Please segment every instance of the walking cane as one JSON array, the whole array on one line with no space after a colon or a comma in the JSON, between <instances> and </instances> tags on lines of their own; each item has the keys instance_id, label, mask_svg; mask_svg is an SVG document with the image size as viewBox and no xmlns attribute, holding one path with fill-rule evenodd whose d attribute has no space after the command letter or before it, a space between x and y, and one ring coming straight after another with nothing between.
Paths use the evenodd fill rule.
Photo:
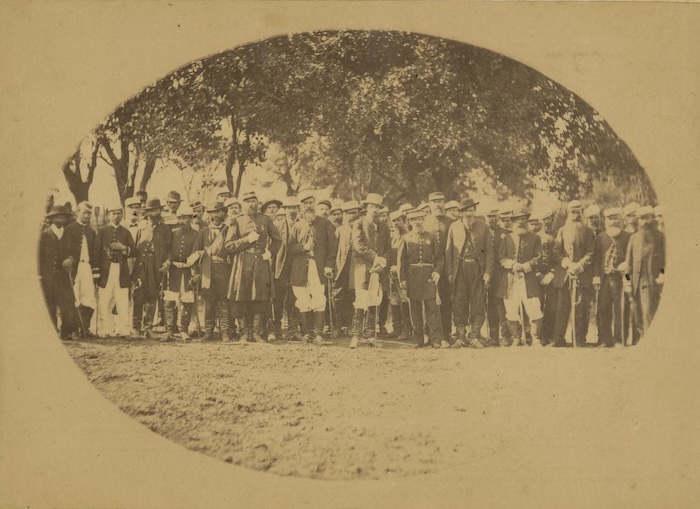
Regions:
<instances>
[{"instance_id":1,"label":"walking cane","mask_svg":"<svg viewBox=\"0 0 700 509\"><path fill-rule=\"evenodd\" d=\"M486 327L487 337L490 341L491 337L490 332L490 327L488 310L489 294L489 288L488 284L485 288L484 312Z\"/></svg>"},{"instance_id":2,"label":"walking cane","mask_svg":"<svg viewBox=\"0 0 700 509\"><path fill-rule=\"evenodd\" d=\"M571 291L571 313L570 317L571 329L572 346L575 350L576 346L576 301L577 281L577 277L570 277Z\"/></svg>"},{"instance_id":3,"label":"walking cane","mask_svg":"<svg viewBox=\"0 0 700 509\"><path fill-rule=\"evenodd\" d=\"M95 284L96 310L95 309L96 314L95 323L95 334L99 339L99 330L100 316L99 289L99 285Z\"/></svg>"},{"instance_id":4,"label":"walking cane","mask_svg":"<svg viewBox=\"0 0 700 509\"><path fill-rule=\"evenodd\" d=\"M520 336L520 345L523 346L527 344L527 341L525 327L525 314L524 303L521 297L519 304L519 318L521 331Z\"/></svg>"},{"instance_id":5,"label":"walking cane","mask_svg":"<svg viewBox=\"0 0 700 509\"><path fill-rule=\"evenodd\" d=\"M441 317L442 316L441 309L441 302L439 294L438 287L436 283L434 283L435 287L436 295L436 305L438 313L440 326L441 338L441 342L442 342L446 341L444 335L444 328ZM427 317L427 312L426 314L426 319Z\"/></svg>"},{"instance_id":6,"label":"walking cane","mask_svg":"<svg viewBox=\"0 0 700 509\"><path fill-rule=\"evenodd\" d=\"M201 325L199 317L198 308L199 294L198 289L198 285L196 282L193 288L194 296L194 302L193 311L195 316L195 320L197 333L197 338L201 338L202 335L201 330Z\"/></svg>"},{"instance_id":7,"label":"walking cane","mask_svg":"<svg viewBox=\"0 0 700 509\"><path fill-rule=\"evenodd\" d=\"M74 307L78 316L79 322L81 329L83 338L87 337L86 336L86 331L82 315L81 315L79 307L79 301L75 295L74 284L74 279L70 270L68 270L68 275L71 286L74 296Z\"/></svg>"},{"instance_id":8,"label":"walking cane","mask_svg":"<svg viewBox=\"0 0 700 509\"><path fill-rule=\"evenodd\" d=\"M333 333L334 329L333 319L334 311L332 293L332 282L330 277L326 277L326 284L328 296L329 310L329 322L330 332Z\"/></svg>"}]
</instances>

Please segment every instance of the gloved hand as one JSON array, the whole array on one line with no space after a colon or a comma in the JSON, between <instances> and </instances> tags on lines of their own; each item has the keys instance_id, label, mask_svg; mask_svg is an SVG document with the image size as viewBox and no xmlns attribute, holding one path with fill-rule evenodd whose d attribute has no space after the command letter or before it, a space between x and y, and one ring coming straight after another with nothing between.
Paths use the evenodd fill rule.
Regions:
<instances>
[{"instance_id":1,"label":"gloved hand","mask_svg":"<svg viewBox=\"0 0 700 509\"><path fill-rule=\"evenodd\" d=\"M333 276L333 268L331 267L325 267L324 270L324 274L327 279L331 279Z\"/></svg>"},{"instance_id":2,"label":"gloved hand","mask_svg":"<svg viewBox=\"0 0 700 509\"><path fill-rule=\"evenodd\" d=\"M594 290L598 291L600 289L601 285L601 278L597 276L595 276L594 278L593 276L592 282L594 289Z\"/></svg>"},{"instance_id":3,"label":"gloved hand","mask_svg":"<svg viewBox=\"0 0 700 509\"><path fill-rule=\"evenodd\" d=\"M623 289L626 294L631 294L632 292L632 286L631 282L624 282L623 285Z\"/></svg>"},{"instance_id":4,"label":"gloved hand","mask_svg":"<svg viewBox=\"0 0 700 509\"><path fill-rule=\"evenodd\" d=\"M199 282L201 278L202 277L198 274L194 274L190 279L190 284L193 286L197 285Z\"/></svg>"},{"instance_id":5,"label":"gloved hand","mask_svg":"<svg viewBox=\"0 0 700 509\"><path fill-rule=\"evenodd\" d=\"M554 274L550 272L546 274L545 274L542 279L541 281L541 285L546 286L547 286L552 283L552 282L554 278Z\"/></svg>"},{"instance_id":6,"label":"gloved hand","mask_svg":"<svg viewBox=\"0 0 700 509\"><path fill-rule=\"evenodd\" d=\"M401 281L399 287L400 285L401 290L405 292L407 290L407 286L406 281Z\"/></svg>"},{"instance_id":7,"label":"gloved hand","mask_svg":"<svg viewBox=\"0 0 700 509\"><path fill-rule=\"evenodd\" d=\"M266 248L263 253L262 256L262 260L267 261L271 260L272 256L270 251Z\"/></svg>"},{"instance_id":8,"label":"gloved hand","mask_svg":"<svg viewBox=\"0 0 700 509\"><path fill-rule=\"evenodd\" d=\"M110 244L110 249L117 251L126 251L127 249L126 245L122 244L121 242L115 241Z\"/></svg>"},{"instance_id":9,"label":"gloved hand","mask_svg":"<svg viewBox=\"0 0 700 509\"><path fill-rule=\"evenodd\" d=\"M655 282L659 285L663 285L665 281L665 275L666 274L662 273L655 279Z\"/></svg>"},{"instance_id":10,"label":"gloved hand","mask_svg":"<svg viewBox=\"0 0 700 509\"><path fill-rule=\"evenodd\" d=\"M258 232L254 230L247 234L246 238L248 243L252 243L257 242L257 241L260 237L259 233Z\"/></svg>"},{"instance_id":11,"label":"gloved hand","mask_svg":"<svg viewBox=\"0 0 700 509\"><path fill-rule=\"evenodd\" d=\"M523 265L517 262L514 262L511 269L514 273L517 272L522 272L523 270Z\"/></svg>"},{"instance_id":12,"label":"gloved hand","mask_svg":"<svg viewBox=\"0 0 700 509\"><path fill-rule=\"evenodd\" d=\"M69 257L70 258L66 258L62 263L62 267L65 269L72 269L74 265L73 259Z\"/></svg>"},{"instance_id":13,"label":"gloved hand","mask_svg":"<svg viewBox=\"0 0 700 509\"><path fill-rule=\"evenodd\" d=\"M159 270L160 272L164 272L168 271L171 264L170 260L166 260L163 264Z\"/></svg>"},{"instance_id":14,"label":"gloved hand","mask_svg":"<svg viewBox=\"0 0 700 509\"><path fill-rule=\"evenodd\" d=\"M430 280L436 285L438 284L440 278L440 274L437 272L432 272Z\"/></svg>"},{"instance_id":15,"label":"gloved hand","mask_svg":"<svg viewBox=\"0 0 700 509\"><path fill-rule=\"evenodd\" d=\"M485 286L486 287L488 288L490 286L491 278L490 274L486 273L485 273L483 277L483 279Z\"/></svg>"},{"instance_id":16,"label":"gloved hand","mask_svg":"<svg viewBox=\"0 0 700 509\"><path fill-rule=\"evenodd\" d=\"M375 259L374 264L379 270L383 269L387 267L387 259L383 257L376 257Z\"/></svg>"},{"instance_id":17,"label":"gloved hand","mask_svg":"<svg viewBox=\"0 0 700 509\"><path fill-rule=\"evenodd\" d=\"M311 240L309 241L303 245L303 249L305 252L309 252L313 251L314 247L314 242L315 241Z\"/></svg>"},{"instance_id":18,"label":"gloved hand","mask_svg":"<svg viewBox=\"0 0 700 509\"><path fill-rule=\"evenodd\" d=\"M390 274L395 277L398 277L398 267L395 265L394 265L390 267Z\"/></svg>"}]
</instances>

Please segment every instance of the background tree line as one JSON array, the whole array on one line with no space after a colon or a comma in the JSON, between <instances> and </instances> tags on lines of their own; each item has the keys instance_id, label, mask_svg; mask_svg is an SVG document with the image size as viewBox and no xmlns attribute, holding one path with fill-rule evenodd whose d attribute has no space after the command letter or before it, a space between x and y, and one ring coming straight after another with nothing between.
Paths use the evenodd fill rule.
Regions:
<instances>
[{"instance_id":1,"label":"background tree line","mask_svg":"<svg viewBox=\"0 0 700 509\"><path fill-rule=\"evenodd\" d=\"M214 167L224 167L225 182L205 178L202 185L225 186L238 195L244 175L265 165L285 184L288 196L303 187L332 188L332 195L341 199L358 199L370 190L384 194L391 202L406 200L415 203L435 189L444 190L450 199L486 188L499 197L530 198L534 189L547 188L563 200L594 197L604 205L616 205L632 199L654 205L656 197L647 176L631 151L589 104L538 72L511 59L471 45L405 32L338 31L296 34L253 43L190 63L148 87L121 105L85 139L63 166L64 177L77 202L87 199L98 159L113 168L115 183L122 201L147 185L158 160L185 171L204 172Z\"/></svg>"}]
</instances>

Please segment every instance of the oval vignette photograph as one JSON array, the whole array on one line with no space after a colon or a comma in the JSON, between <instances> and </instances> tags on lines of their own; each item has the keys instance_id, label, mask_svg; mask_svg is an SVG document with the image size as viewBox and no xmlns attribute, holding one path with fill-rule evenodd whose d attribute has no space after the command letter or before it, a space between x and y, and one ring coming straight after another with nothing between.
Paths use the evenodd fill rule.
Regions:
<instances>
[{"instance_id":1,"label":"oval vignette photograph","mask_svg":"<svg viewBox=\"0 0 700 509\"><path fill-rule=\"evenodd\" d=\"M110 112L57 166L62 172L48 185L44 224L38 227L38 273L49 315L59 338L91 384L130 417L173 442L231 464L277 475L329 480L388 479L479 468L480 462L529 438L529 447L566 448L569 430L548 426L543 411L552 421L594 401L635 369L626 359L644 347L664 287L665 247L663 212L649 178L631 150L591 104L526 64L467 43L408 32L347 30L299 33L249 43L187 64L151 84ZM624 407L613 397L600 399L598 419L613 423ZM595 430L597 445L605 448L604 430Z\"/></svg>"}]
</instances>

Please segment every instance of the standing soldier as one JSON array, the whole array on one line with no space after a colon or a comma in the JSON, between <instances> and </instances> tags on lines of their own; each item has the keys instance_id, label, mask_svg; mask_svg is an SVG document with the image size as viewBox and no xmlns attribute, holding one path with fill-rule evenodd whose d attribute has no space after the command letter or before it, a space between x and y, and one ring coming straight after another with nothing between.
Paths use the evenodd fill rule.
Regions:
<instances>
[{"instance_id":1,"label":"standing soldier","mask_svg":"<svg viewBox=\"0 0 700 509\"><path fill-rule=\"evenodd\" d=\"M142 214L140 201L138 197L134 196L125 200L125 208L126 214L124 219L121 224L129 231L133 242L135 242L138 231L145 223ZM129 274L131 274L133 270L135 262L135 257L133 255L127 259Z\"/></svg>"},{"instance_id":2,"label":"standing soldier","mask_svg":"<svg viewBox=\"0 0 700 509\"><path fill-rule=\"evenodd\" d=\"M622 208L609 208L604 211L605 221L605 230L596 237L594 253L593 276L593 287L600 292L597 305L598 329L598 346L612 347L617 344L622 345L623 337L622 300L623 294L623 274L626 270L624 263L630 234L623 230Z\"/></svg>"},{"instance_id":3,"label":"standing soldier","mask_svg":"<svg viewBox=\"0 0 700 509\"><path fill-rule=\"evenodd\" d=\"M665 276L665 239L664 234L658 231L654 222L653 210L649 205L637 209L638 229L629 239L626 257L625 292L631 295L632 299L633 318L636 332L634 339L636 343L647 331L658 307Z\"/></svg>"},{"instance_id":4,"label":"standing soldier","mask_svg":"<svg viewBox=\"0 0 700 509\"><path fill-rule=\"evenodd\" d=\"M205 342L213 340L217 314L218 314L222 342L231 342L234 338L233 319L227 295L231 270L231 265L225 246L225 241L229 227L225 224L226 210L222 202L216 201L207 206L207 213L209 217L209 223L200 230L196 242L196 251L202 252L199 261L199 269L195 271L194 281L195 285L201 282L202 294L204 305L204 323L205 333L201 340Z\"/></svg>"},{"instance_id":5,"label":"standing soldier","mask_svg":"<svg viewBox=\"0 0 700 509\"><path fill-rule=\"evenodd\" d=\"M542 255L541 241L539 236L534 233L528 232L527 225L529 214L526 208L519 208L512 215L513 226L512 231L500 245L499 259L501 264L508 273L501 280L496 294L503 299L509 327L514 343L518 337L518 345L523 346L522 337L527 317L531 325L532 343L535 346L542 346L540 330L543 316L539 297L540 291L536 275L536 270Z\"/></svg>"},{"instance_id":6,"label":"standing soldier","mask_svg":"<svg viewBox=\"0 0 700 509\"><path fill-rule=\"evenodd\" d=\"M350 348L357 348L361 333L366 344L374 346L374 335L376 331L376 319L377 305L372 305L369 284L373 274L379 275L380 288L379 293L383 295L388 289L388 257L390 253L390 236L388 226L379 220L379 211L383 206L383 197L375 193L369 193L363 203L366 207L367 211L366 215L353 224L352 237L352 277L354 281L355 299L355 314L353 320ZM360 331L364 321L364 331Z\"/></svg>"},{"instance_id":7,"label":"standing soldier","mask_svg":"<svg viewBox=\"0 0 700 509\"><path fill-rule=\"evenodd\" d=\"M205 224L203 219L204 213L204 206L200 201L196 201L191 204L192 211L193 209L193 214L191 226L195 231L199 232Z\"/></svg>"},{"instance_id":8,"label":"standing soldier","mask_svg":"<svg viewBox=\"0 0 700 509\"><path fill-rule=\"evenodd\" d=\"M434 348L439 348L444 340L441 330L440 316L436 303L440 275L443 271L444 255L435 235L424 230L424 213L418 210L409 212L408 219L412 226L412 230L401 237L398 252L398 270L401 289L407 293L411 307L412 327L416 335L416 347L425 347L424 338L423 307L425 307L425 314L430 342Z\"/></svg>"},{"instance_id":9,"label":"standing soldier","mask_svg":"<svg viewBox=\"0 0 700 509\"><path fill-rule=\"evenodd\" d=\"M403 340L407 340L412 333L410 321L410 302L406 293L400 286L399 282L398 265L398 249L403 235L407 233L406 224L406 216L399 210L390 213L390 220L393 226L391 233L391 245L389 265L390 267L390 282L389 301L391 306L393 331L391 336Z\"/></svg>"},{"instance_id":10,"label":"standing soldier","mask_svg":"<svg viewBox=\"0 0 700 509\"><path fill-rule=\"evenodd\" d=\"M476 348L483 348L480 331L485 319L485 290L490 284L494 261L493 244L489 228L474 217L477 203L469 197L460 202L459 209L462 216L461 220L453 222L448 232L445 261L447 277L452 287L453 313L457 334L457 338L452 346L456 347L467 346L466 325L470 324L469 337L469 346Z\"/></svg>"},{"instance_id":11,"label":"standing soldier","mask_svg":"<svg viewBox=\"0 0 700 509\"><path fill-rule=\"evenodd\" d=\"M234 196L228 188L224 188L220 190L219 190L216 195L216 201L220 202L224 204L227 203L225 202Z\"/></svg>"},{"instance_id":12,"label":"standing soldier","mask_svg":"<svg viewBox=\"0 0 700 509\"><path fill-rule=\"evenodd\" d=\"M603 230L600 214L601 214L601 210L599 206L594 203L586 208L584 212L584 216L586 221L586 225L593 231L596 236Z\"/></svg>"},{"instance_id":13,"label":"standing soldier","mask_svg":"<svg viewBox=\"0 0 700 509\"><path fill-rule=\"evenodd\" d=\"M556 290L553 284L554 274L555 270L553 253L554 237L544 229L545 218L553 217L553 214L550 212L543 215L531 216L529 220L531 231L540 237L542 255L535 269L536 273L536 277L540 286L540 298L543 315L541 326L541 337L543 345L549 345L552 337L553 330L556 313Z\"/></svg>"},{"instance_id":14,"label":"standing soldier","mask_svg":"<svg viewBox=\"0 0 700 509\"><path fill-rule=\"evenodd\" d=\"M166 323L166 335L160 340L167 341L174 339L179 339L185 341L190 341L188 331L195 299L192 282L191 256L195 251L197 246L198 234L191 226L192 218L194 213L190 206L179 207L177 214L180 226L173 230L171 253L171 263L167 279L167 288L164 292ZM177 322L180 314L180 325L179 332ZM180 311L178 314L178 304L180 304Z\"/></svg>"},{"instance_id":15,"label":"standing soldier","mask_svg":"<svg viewBox=\"0 0 700 509\"><path fill-rule=\"evenodd\" d=\"M336 259L335 285L337 289L334 298L334 307L337 311L337 322L341 334L347 334L352 324L354 293L354 281L351 270L353 253L352 248L352 237L353 225L359 216L360 204L354 200L343 203L343 212L344 222L336 231L338 242L338 249Z\"/></svg>"},{"instance_id":16,"label":"standing soldier","mask_svg":"<svg viewBox=\"0 0 700 509\"><path fill-rule=\"evenodd\" d=\"M378 315L379 335L385 338L388 334L386 324L388 316L389 302L389 294L388 290L382 294L382 300L378 310ZM389 219L389 211L388 207L384 206L379 210L379 221L387 225L391 233L392 226Z\"/></svg>"},{"instance_id":17,"label":"standing soldier","mask_svg":"<svg viewBox=\"0 0 700 509\"><path fill-rule=\"evenodd\" d=\"M586 340L584 326L587 325L592 277L591 265L593 260L595 237L594 232L583 223L583 207L580 201L574 200L567 205L567 220L564 226L558 231L553 248L555 271L553 283L557 291L556 315L553 333L554 346L563 346L565 342L565 336L571 312L575 313L575 329L574 334L577 345L584 345ZM575 306L572 312L571 288L577 288Z\"/></svg>"},{"instance_id":18,"label":"standing soldier","mask_svg":"<svg viewBox=\"0 0 700 509\"><path fill-rule=\"evenodd\" d=\"M123 218L121 204L117 203L107 208L109 223L98 230L95 242L96 262L99 272L99 304L97 329L101 337L119 336L126 337L132 335L129 311L129 290L131 282L128 260L135 255L135 244L131 234L121 223ZM112 309L116 307L116 315L112 315Z\"/></svg>"},{"instance_id":19,"label":"standing soldier","mask_svg":"<svg viewBox=\"0 0 700 509\"><path fill-rule=\"evenodd\" d=\"M141 333L142 317L145 313L143 332L147 339L157 339L152 330L156 304L159 300L161 291L163 287L163 277L169 269L172 240L172 230L163 221L161 214L162 207L159 199L148 199L144 209L148 219L148 223L138 231L135 242L136 248L136 260L132 276L132 281L134 288L133 328L137 335Z\"/></svg>"},{"instance_id":20,"label":"standing soldier","mask_svg":"<svg viewBox=\"0 0 700 509\"><path fill-rule=\"evenodd\" d=\"M92 205L84 201L78 204L76 221L64 227L67 233L73 236L73 244L76 250L73 257L77 262L77 271L74 281L73 288L78 306L79 322L82 329L81 334L84 338L91 336L90 325L96 305L95 286L95 277L99 277L98 257L95 248L96 233L89 225L92 214Z\"/></svg>"},{"instance_id":21,"label":"standing soldier","mask_svg":"<svg viewBox=\"0 0 700 509\"><path fill-rule=\"evenodd\" d=\"M293 197L288 197L283 204L284 215L275 223L281 239L280 247L276 255L274 282L275 293L273 302L274 310L274 325L277 331L281 331L282 317L285 310L287 314L287 331L288 339L302 339L298 337L299 330L299 319L298 310L295 305L295 299L294 294L291 290L290 282L292 259L289 255L288 249L291 232L294 225L298 221L299 201Z\"/></svg>"},{"instance_id":22,"label":"standing soldier","mask_svg":"<svg viewBox=\"0 0 700 509\"><path fill-rule=\"evenodd\" d=\"M326 306L326 282L333 278L337 248L337 240L333 226L326 218L315 214L315 199L309 191L300 193L299 198L302 209L302 217L292 226L288 248L288 257L292 259L290 282L302 320L303 342L312 341L317 345L323 345L324 341L322 336Z\"/></svg>"},{"instance_id":23,"label":"standing soldier","mask_svg":"<svg viewBox=\"0 0 700 509\"><path fill-rule=\"evenodd\" d=\"M234 224L235 220L241 213L241 205L239 200L235 197L231 197L224 202L218 202L223 204L225 211L225 217L227 226L231 226Z\"/></svg>"},{"instance_id":24,"label":"standing soldier","mask_svg":"<svg viewBox=\"0 0 700 509\"><path fill-rule=\"evenodd\" d=\"M434 192L429 195L429 205L431 212L429 216L425 218L424 225L425 231L433 233L441 253L445 253L448 229L454 221L445 215L445 197L443 193L439 192ZM438 285L438 289L441 302L440 310L442 327L441 330L444 334L442 340L446 342L441 346L449 346L449 340L451 336L452 328L452 303L451 301L452 289L447 277L445 264L443 263L441 276Z\"/></svg>"},{"instance_id":25,"label":"standing soldier","mask_svg":"<svg viewBox=\"0 0 700 509\"><path fill-rule=\"evenodd\" d=\"M75 257L74 237L66 233L65 224L70 214L64 206L53 206L45 218L52 223L41 232L39 247L39 274L43 292L52 322L62 340L69 340L76 339L78 330L78 319L71 282L72 272L76 263ZM60 312L61 322L59 331L57 312Z\"/></svg>"},{"instance_id":26,"label":"standing soldier","mask_svg":"<svg viewBox=\"0 0 700 509\"><path fill-rule=\"evenodd\" d=\"M491 337L490 336L489 346L498 346L503 342L508 345L512 339L507 323L503 299L497 296L497 289L499 288L501 279L505 278L506 272L500 263L493 262L493 274L489 288L487 305L488 311L489 328ZM492 209L487 214L492 237L492 246L495 259L500 252L500 246L504 242L506 237L510 232L511 217L512 211L509 209Z\"/></svg>"},{"instance_id":27,"label":"standing soldier","mask_svg":"<svg viewBox=\"0 0 700 509\"><path fill-rule=\"evenodd\" d=\"M244 213L239 215L229 229L225 243L226 250L235 257L228 290L228 298L234 301L233 306L241 328L242 340L250 339L255 342L264 342L263 329L270 302L274 296L273 287L273 264L281 243L278 231L272 219L258 212L258 200L254 191L243 194Z\"/></svg>"}]
</instances>

